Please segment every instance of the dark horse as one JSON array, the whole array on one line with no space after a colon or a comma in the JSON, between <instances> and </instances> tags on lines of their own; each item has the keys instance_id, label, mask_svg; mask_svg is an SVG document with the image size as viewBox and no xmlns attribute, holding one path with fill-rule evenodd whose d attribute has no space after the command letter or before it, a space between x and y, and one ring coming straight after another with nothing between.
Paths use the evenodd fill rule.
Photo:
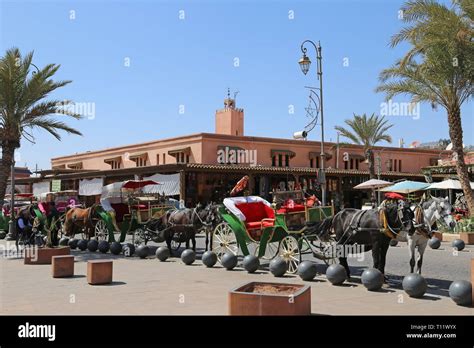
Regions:
<instances>
[{"instance_id":1,"label":"dark horse","mask_svg":"<svg viewBox=\"0 0 474 348\"><path fill-rule=\"evenodd\" d=\"M364 247L364 252L372 250L373 266L384 274L385 269L386 257L389 246L390 240L400 234L413 233L415 229L413 220L414 216L409 204L400 200L398 203L383 203L379 209L361 210L349 208L342 210L332 217L324 220L316 228L318 234L322 237L329 236L332 230L337 241L336 248L340 263L346 270L348 279L351 275L347 261L347 253L341 246L358 244Z\"/></svg>"},{"instance_id":2,"label":"dark horse","mask_svg":"<svg viewBox=\"0 0 474 348\"><path fill-rule=\"evenodd\" d=\"M192 248L195 252L196 244L195 235L203 228L207 227L208 223L208 216L211 210L210 210L209 206L203 207L200 203L194 208L189 208L173 210L169 211L160 218L155 221L151 227L157 232L161 234L167 245L168 249L172 252L171 243L173 239L186 243L186 248L189 248L190 240L192 241Z\"/></svg>"}]
</instances>

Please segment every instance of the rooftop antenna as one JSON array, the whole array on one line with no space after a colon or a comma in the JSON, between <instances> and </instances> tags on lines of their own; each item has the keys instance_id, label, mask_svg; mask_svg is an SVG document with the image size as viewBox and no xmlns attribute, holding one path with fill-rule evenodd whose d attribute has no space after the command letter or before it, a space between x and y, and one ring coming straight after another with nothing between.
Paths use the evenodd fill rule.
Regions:
<instances>
[{"instance_id":1,"label":"rooftop antenna","mask_svg":"<svg viewBox=\"0 0 474 348\"><path fill-rule=\"evenodd\" d=\"M234 101L236 101L236 97L239 92L240 91L235 91L234 94L234 99L233 97Z\"/></svg>"}]
</instances>

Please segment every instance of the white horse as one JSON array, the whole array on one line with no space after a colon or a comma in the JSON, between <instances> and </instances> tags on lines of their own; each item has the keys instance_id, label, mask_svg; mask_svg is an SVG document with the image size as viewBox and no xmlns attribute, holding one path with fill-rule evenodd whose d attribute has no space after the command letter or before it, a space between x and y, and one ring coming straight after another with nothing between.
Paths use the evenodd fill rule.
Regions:
<instances>
[{"instance_id":1,"label":"white horse","mask_svg":"<svg viewBox=\"0 0 474 348\"><path fill-rule=\"evenodd\" d=\"M420 275L423 261L423 255L428 242L432 235L432 227L436 221L440 221L450 228L454 228L456 224L452 215L452 208L448 198L442 198L430 197L428 201L423 201L419 204L411 206L415 214L415 232L411 235L407 233L400 233L396 240L407 242L410 256L410 261L411 273L414 273L415 263L417 266L417 271ZM415 262L415 248L418 250L418 257Z\"/></svg>"}]
</instances>

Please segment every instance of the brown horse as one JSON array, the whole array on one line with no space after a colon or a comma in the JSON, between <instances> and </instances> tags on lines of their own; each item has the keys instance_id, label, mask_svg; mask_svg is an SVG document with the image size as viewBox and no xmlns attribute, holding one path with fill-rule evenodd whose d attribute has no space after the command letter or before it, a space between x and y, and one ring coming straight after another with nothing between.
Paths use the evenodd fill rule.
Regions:
<instances>
[{"instance_id":1,"label":"brown horse","mask_svg":"<svg viewBox=\"0 0 474 348\"><path fill-rule=\"evenodd\" d=\"M92 238L94 235L94 230L95 224L94 220L99 218L97 211L98 204L95 204L90 207L85 209L81 208L72 208L66 212L64 226L64 232L66 236L70 237L74 237L77 228L84 232L88 239Z\"/></svg>"}]
</instances>

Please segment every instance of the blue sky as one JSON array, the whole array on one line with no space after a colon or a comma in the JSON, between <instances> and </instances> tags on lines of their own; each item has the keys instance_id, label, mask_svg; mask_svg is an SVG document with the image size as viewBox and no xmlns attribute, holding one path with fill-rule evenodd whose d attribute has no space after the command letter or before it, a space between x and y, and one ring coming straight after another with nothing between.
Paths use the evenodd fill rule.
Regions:
<instances>
[{"instance_id":1,"label":"blue sky","mask_svg":"<svg viewBox=\"0 0 474 348\"><path fill-rule=\"evenodd\" d=\"M51 157L199 132L214 132L214 110L221 108L228 88L239 91L237 105L245 109L245 133L249 135L291 138L293 132L304 128L308 92L304 86L317 84L314 64L307 76L302 74L297 63L301 55L300 44L305 39L320 40L323 48L325 139L336 141L335 127L355 113L380 113L384 96L374 92L380 70L390 65L408 49L403 45L394 49L388 46L389 38L403 26L397 12L403 2L394 0L274 1L12 1L0 0L0 51L16 46L23 52L34 50L34 63L40 67L50 63L62 64L56 79L70 79L74 82L53 94L53 98L65 98L95 106L95 116L69 123L84 133L83 137L64 135L62 143L42 132L35 133L36 143L23 142L18 159L20 164L44 169L49 167ZM419 120L411 116L387 116L394 125L391 131L395 147L401 137L408 146L413 140L430 141L449 137L444 109L433 111L429 105L421 105ZM474 144L473 103L463 107L464 143ZM320 132L316 128L308 138L320 140ZM308 46L310 59L315 60L315 51ZM398 98L393 101L406 102L408 98ZM294 114L289 113L290 105L294 105Z\"/></svg>"}]
</instances>

